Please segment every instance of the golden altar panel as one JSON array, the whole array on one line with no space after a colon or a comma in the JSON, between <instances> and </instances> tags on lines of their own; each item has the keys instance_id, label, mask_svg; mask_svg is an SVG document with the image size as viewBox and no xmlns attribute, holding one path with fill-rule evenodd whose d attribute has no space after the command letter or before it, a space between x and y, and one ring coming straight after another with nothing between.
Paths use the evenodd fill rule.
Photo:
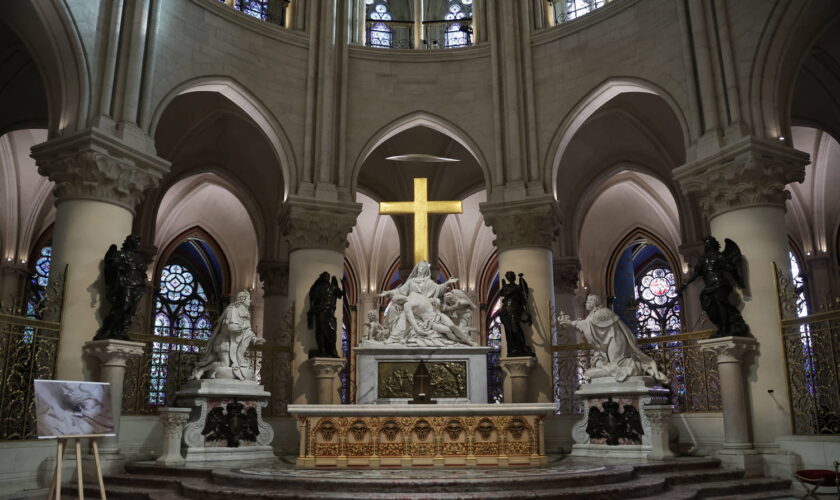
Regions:
<instances>
[{"instance_id":1,"label":"golden altar panel","mask_svg":"<svg viewBox=\"0 0 840 500\"><path fill-rule=\"evenodd\" d=\"M297 468L388 467L500 466L536 466L545 464L543 427L544 415L517 414L513 415L386 416L298 416L298 426L301 436L300 453L297 462Z\"/></svg>"},{"instance_id":2,"label":"golden altar panel","mask_svg":"<svg viewBox=\"0 0 840 500\"><path fill-rule=\"evenodd\" d=\"M463 361L429 361L425 363L430 374L431 396L435 398L468 398L467 383L467 363ZM378 376L378 398L412 398L414 389L413 376L420 362L410 361L384 361L377 364Z\"/></svg>"}]
</instances>

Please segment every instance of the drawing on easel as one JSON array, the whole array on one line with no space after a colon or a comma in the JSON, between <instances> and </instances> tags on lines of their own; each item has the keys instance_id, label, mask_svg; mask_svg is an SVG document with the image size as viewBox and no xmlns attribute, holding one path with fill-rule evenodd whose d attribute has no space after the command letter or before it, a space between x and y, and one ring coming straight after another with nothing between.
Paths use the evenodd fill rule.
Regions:
<instances>
[{"instance_id":1,"label":"drawing on easel","mask_svg":"<svg viewBox=\"0 0 840 500\"><path fill-rule=\"evenodd\" d=\"M84 435L114 435L114 425L111 404L110 384L106 383L72 381L34 380L38 439Z\"/></svg>"}]
</instances>

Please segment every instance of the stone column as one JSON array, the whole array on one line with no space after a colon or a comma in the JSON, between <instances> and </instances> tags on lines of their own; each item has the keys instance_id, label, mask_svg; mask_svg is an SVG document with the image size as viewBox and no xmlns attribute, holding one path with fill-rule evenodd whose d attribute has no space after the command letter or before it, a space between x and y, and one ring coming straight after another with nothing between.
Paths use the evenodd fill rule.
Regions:
<instances>
[{"instance_id":1,"label":"stone column","mask_svg":"<svg viewBox=\"0 0 840 500\"><path fill-rule=\"evenodd\" d=\"M552 359L551 344L552 320L550 316L554 306L554 286L552 244L556 236L560 218L556 202L550 195L512 202L486 202L481 204L480 208L487 224L491 226L496 236L495 243L498 249L499 272L501 276L508 272L523 273L530 289L530 302L533 318L533 327L523 325L527 343L534 349L536 356L536 365L530 376L527 402L548 402L553 400Z\"/></svg>"},{"instance_id":2,"label":"stone column","mask_svg":"<svg viewBox=\"0 0 840 500\"><path fill-rule=\"evenodd\" d=\"M178 408L162 407L158 409L159 418L163 427L163 437L161 455L156 459L156 464L164 466L176 466L183 465L185 461L181 453L181 445L184 427L188 421L192 410L189 408Z\"/></svg>"},{"instance_id":3,"label":"stone column","mask_svg":"<svg viewBox=\"0 0 840 500\"><path fill-rule=\"evenodd\" d=\"M785 361L778 315L778 303L771 263L776 262L784 272L787 268L789 246L785 218L785 202L791 195L785 188L786 183L803 181L808 156L779 142L749 137L708 157L676 169L673 174L684 194L696 197L709 222L711 233L723 244L725 238L730 238L740 246L746 265L747 287L743 294L743 316L753 335L761 345L761 352L751 368L749 390L749 405L752 410L753 439L757 446L775 447L775 437L791 434L788 385L783 367Z\"/></svg>"},{"instance_id":4,"label":"stone column","mask_svg":"<svg viewBox=\"0 0 840 500\"><path fill-rule=\"evenodd\" d=\"M25 298L23 295L25 288L26 280L30 273L29 269L23 264L19 264L12 262L0 263L0 307L10 308L11 307L20 308Z\"/></svg>"},{"instance_id":5,"label":"stone column","mask_svg":"<svg viewBox=\"0 0 840 500\"><path fill-rule=\"evenodd\" d=\"M32 156L36 161L39 172L55 183L56 219L53 240L52 269L60 272L67 266L65 299L62 312L62 333L57 356L56 379L82 380L91 376L91 367L84 367L78 358L83 344L94 336L101 325L104 284L101 274L102 260L110 244L120 245L131 232L134 209L145 190L156 187L160 179L168 170L169 164L154 155L153 141L148 137L148 143L134 147L94 127L71 136L53 139L32 148Z\"/></svg>"},{"instance_id":6,"label":"stone column","mask_svg":"<svg viewBox=\"0 0 840 500\"><path fill-rule=\"evenodd\" d=\"M312 358L308 361L311 363L311 369L317 381L317 404L339 404L336 382L337 375L345 365L345 360L340 358Z\"/></svg>"},{"instance_id":7,"label":"stone column","mask_svg":"<svg viewBox=\"0 0 840 500\"><path fill-rule=\"evenodd\" d=\"M289 266L287 262L263 260L258 263L257 270L263 283L263 336L271 343L278 342L281 332L283 319L288 307L289 279Z\"/></svg>"},{"instance_id":8,"label":"stone column","mask_svg":"<svg viewBox=\"0 0 840 500\"><path fill-rule=\"evenodd\" d=\"M501 358L500 362L504 373L510 378L510 392L505 394L504 401L511 403L524 403L528 402L528 388L529 386L528 381L529 375L536 362L534 358L527 356L523 357L515 357Z\"/></svg>"},{"instance_id":9,"label":"stone column","mask_svg":"<svg viewBox=\"0 0 840 500\"><path fill-rule=\"evenodd\" d=\"M114 426L114 436L99 438L99 451L104 473L109 474L118 473L122 471L125 459L120 453L119 442L124 378L127 363L131 358L141 356L144 351L144 343L109 339L105 340L89 341L84 344L83 351L84 355L95 359L99 364L99 374L98 381L109 383L111 387L111 403Z\"/></svg>"},{"instance_id":10,"label":"stone column","mask_svg":"<svg viewBox=\"0 0 840 500\"><path fill-rule=\"evenodd\" d=\"M292 400L296 405L318 402L318 390L312 370L303 366L309 357L309 350L316 347L315 334L307 325L307 313L309 309L309 289L322 272L327 272L341 281L343 274L344 251L347 245L347 237L361 211L361 205L357 203L320 201L293 196L287 200L280 216L281 232L288 241L290 250L289 263L289 299L294 305L295 316L292 320L294 336L293 344L294 356L292 370L293 381ZM340 352L340 326L342 322L342 300L336 305L336 320L338 327L336 338L336 350Z\"/></svg>"},{"instance_id":11,"label":"stone column","mask_svg":"<svg viewBox=\"0 0 840 500\"><path fill-rule=\"evenodd\" d=\"M757 351L758 344L754 338L734 337L724 337L698 341L702 351L709 351L716 354L723 411L724 429L724 438L723 449L718 454L725 463L743 468L751 475L761 472L761 459L755 455L750 437L750 419L749 400L745 391L745 376L741 361L745 354L751 351Z\"/></svg>"}]
</instances>

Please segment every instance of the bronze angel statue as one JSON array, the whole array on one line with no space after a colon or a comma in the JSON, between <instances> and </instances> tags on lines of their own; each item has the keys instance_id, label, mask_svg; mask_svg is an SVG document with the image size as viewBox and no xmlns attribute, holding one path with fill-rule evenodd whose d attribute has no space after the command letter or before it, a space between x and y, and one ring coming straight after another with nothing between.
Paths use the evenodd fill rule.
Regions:
<instances>
[{"instance_id":1,"label":"bronze angel statue","mask_svg":"<svg viewBox=\"0 0 840 500\"><path fill-rule=\"evenodd\" d=\"M532 326L533 321L528 308L529 289L522 273L519 274L519 283L516 283L516 274L509 270L505 275L506 281L502 278L502 286L499 293L502 301L500 316L507 344L507 357L535 356L533 349L527 345L524 332L522 326L522 322Z\"/></svg>"},{"instance_id":2,"label":"bronze angel statue","mask_svg":"<svg viewBox=\"0 0 840 500\"><path fill-rule=\"evenodd\" d=\"M110 245L104 259L104 277L106 293L106 298L110 305L110 309L94 339L98 340L109 339L128 340L127 331L133 320L139 302L145 290L146 271L148 262L139 251L140 243L139 237L135 235L129 235L125 240L120 250L115 244Z\"/></svg>"},{"instance_id":3,"label":"bronze angel statue","mask_svg":"<svg viewBox=\"0 0 840 500\"><path fill-rule=\"evenodd\" d=\"M692 275L688 279L681 287L681 292L691 283L699 277L703 279L704 287L700 295L701 306L703 310L718 329L713 337L742 336L749 336L749 329L737 307L733 304L730 298L733 291L732 281L740 288L745 288L745 280L743 266L743 258L739 247L730 239L726 238L724 250L720 252L720 245L716 238L709 236L703 239L705 252L700 262L695 265Z\"/></svg>"}]
</instances>

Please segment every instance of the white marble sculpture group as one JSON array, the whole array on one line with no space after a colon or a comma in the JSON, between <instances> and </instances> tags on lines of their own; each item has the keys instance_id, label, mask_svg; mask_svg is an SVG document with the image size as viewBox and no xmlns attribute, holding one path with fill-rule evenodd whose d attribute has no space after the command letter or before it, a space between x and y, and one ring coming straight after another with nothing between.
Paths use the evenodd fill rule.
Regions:
<instances>
[{"instance_id":1,"label":"white marble sculpture group","mask_svg":"<svg viewBox=\"0 0 840 500\"><path fill-rule=\"evenodd\" d=\"M362 345L371 346L375 345L399 347L404 346L439 347L460 346L476 346L471 335L472 311L477 307L463 291L455 289L447 291L449 285L457 282L457 278L453 278L440 285L431 279L429 262L421 261L416 265L407 279L397 288L379 294L390 298L391 304L386 316L384 325L378 324L376 311L369 311Z\"/></svg>"},{"instance_id":2,"label":"white marble sculpture group","mask_svg":"<svg viewBox=\"0 0 840 500\"><path fill-rule=\"evenodd\" d=\"M585 371L584 376L587 382L597 378L612 377L618 382L622 382L631 377L648 375L663 384L669 382L668 376L659 370L654 360L642 352L637 346L634 335L613 311L601 304L600 298L594 295L588 295L586 302L587 318L574 321L566 314L561 311L557 318L558 327L573 327L583 333L586 340L594 349L590 368Z\"/></svg>"},{"instance_id":3,"label":"white marble sculpture group","mask_svg":"<svg viewBox=\"0 0 840 500\"><path fill-rule=\"evenodd\" d=\"M250 368L251 364L245 354L251 344L259 345L265 342L264 338L257 337L251 327L251 316L249 308L251 301L250 294L246 289L237 294L235 301L225 309L199 359L194 366L190 379L199 380L205 375L209 378L248 380L255 381L255 372Z\"/></svg>"}]
</instances>

